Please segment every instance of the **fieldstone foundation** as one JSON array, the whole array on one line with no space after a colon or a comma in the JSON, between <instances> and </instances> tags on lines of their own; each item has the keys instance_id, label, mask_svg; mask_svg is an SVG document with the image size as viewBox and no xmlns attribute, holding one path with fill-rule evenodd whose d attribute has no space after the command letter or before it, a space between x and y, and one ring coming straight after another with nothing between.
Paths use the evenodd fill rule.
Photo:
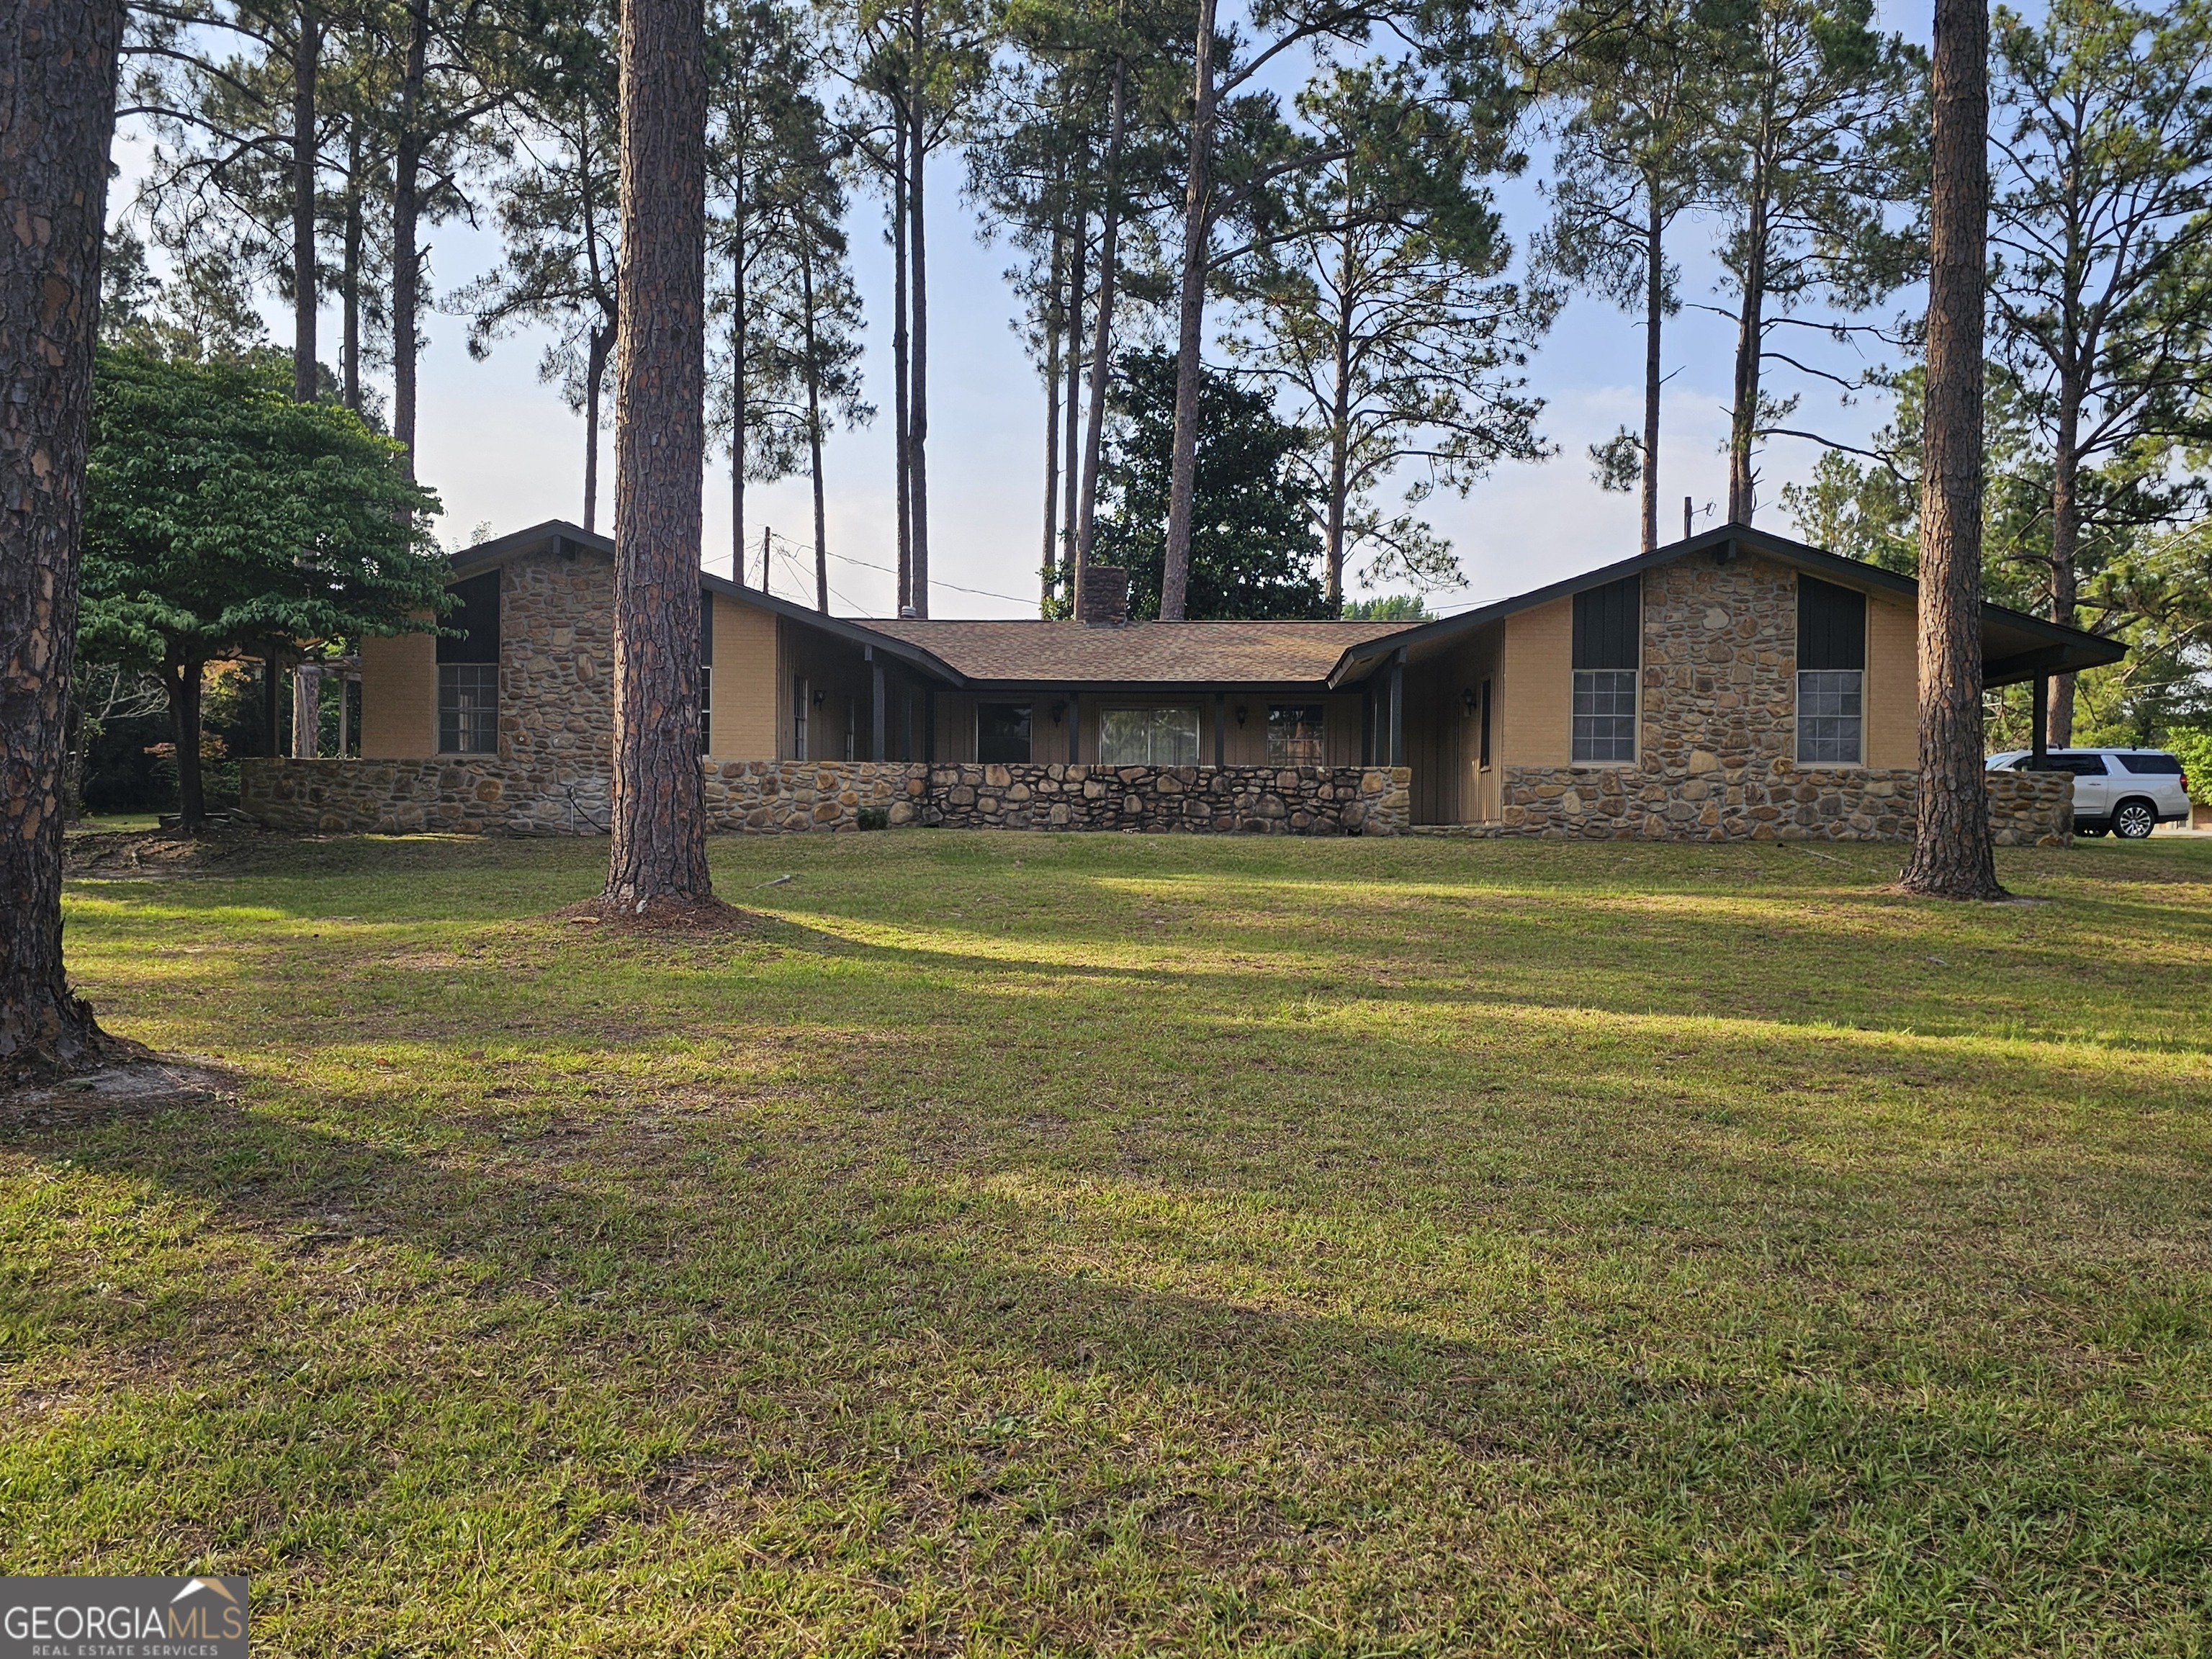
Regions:
<instances>
[{"instance_id":1,"label":"fieldstone foundation","mask_svg":"<svg viewBox=\"0 0 2212 1659\"><path fill-rule=\"evenodd\" d=\"M1727 768L1710 751L1692 751L1685 765L1643 768L1505 768L1500 834L1560 838L1676 840L1794 839L1903 841L1912 835L1919 783L1916 771L1797 768L1784 760ZM2072 779L2070 774L1998 772L1988 774L1993 836L1999 846L2064 846L2072 834Z\"/></svg>"},{"instance_id":2,"label":"fieldstone foundation","mask_svg":"<svg viewBox=\"0 0 2212 1659\"><path fill-rule=\"evenodd\" d=\"M790 833L921 824L982 828L1328 835L1401 834L1410 824L1410 772L1405 768L1170 768L1067 765L932 765L921 763L708 762L702 763L710 829L718 832ZM240 811L270 828L300 833L599 834L609 828L610 768L604 763L527 763L472 757L403 760L250 759L242 764Z\"/></svg>"},{"instance_id":3,"label":"fieldstone foundation","mask_svg":"<svg viewBox=\"0 0 2212 1659\"><path fill-rule=\"evenodd\" d=\"M922 822L956 827L1308 835L1397 835L1410 824L1410 769L1406 768L1125 767L1030 763L931 766L922 805Z\"/></svg>"}]
</instances>

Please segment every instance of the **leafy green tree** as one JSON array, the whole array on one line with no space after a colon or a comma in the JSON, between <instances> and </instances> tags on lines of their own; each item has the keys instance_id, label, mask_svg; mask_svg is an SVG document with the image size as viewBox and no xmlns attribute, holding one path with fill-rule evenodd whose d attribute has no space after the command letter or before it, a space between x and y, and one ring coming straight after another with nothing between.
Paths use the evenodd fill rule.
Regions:
<instances>
[{"instance_id":1,"label":"leafy green tree","mask_svg":"<svg viewBox=\"0 0 2212 1659\"><path fill-rule=\"evenodd\" d=\"M1418 622L1433 619L1422 597L1417 594L1392 594L1357 600L1346 600L1341 610L1342 619L1349 621Z\"/></svg>"},{"instance_id":2,"label":"leafy green tree","mask_svg":"<svg viewBox=\"0 0 2212 1659\"><path fill-rule=\"evenodd\" d=\"M1823 297L1851 310L1869 306L1916 273L1924 239L1910 216L1923 195L1924 175L1924 54L1873 26L1873 0L1741 0L1716 18L1711 40L1726 46L1714 133L1712 202L1723 222L1721 258L1734 302L1720 308L1737 326L1729 447L1729 520L1748 524L1756 510L1755 445L1796 407L1765 392L1763 373L1768 360L1819 374L1773 341L1784 327L1830 330L1850 326L1794 314Z\"/></svg>"},{"instance_id":3,"label":"leafy green tree","mask_svg":"<svg viewBox=\"0 0 2212 1659\"><path fill-rule=\"evenodd\" d=\"M205 812L200 768L200 690L208 663L290 642L405 631L411 616L444 605L445 565L426 527L437 498L409 478L400 447L335 404L292 402L289 361L271 351L240 362L198 363L126 347L102 349L95 374L83 549L82 653L89 659L141 666L159 675L167 696L179 771L179 807L186 830L197 829Z\"/></svg>"},{"instance_id":4,"label":"leafy green tree","mask_svg":"<svg viewBox=\"0 0 2212 1659\"><path fill-rule=\"evenodd\" d=\"M1658 471L1664 320L1679 311L1678 270L1667 254L1668 239L1677 220L1701 199L1709 185L1719 84L1712 5L1705 0L1662 0L1625 21L1602 0L1563 7L1546 33L1547 61L1539 74L1557 144L1553 162L1552 218L1533 249L1538 270L1643 314L1645 339L1644 421L1640 435L1624 428L1608 442L1590 447L1602 487L1620 491L1640 485L1643 547L1658 545Z\"/></svg>"},{"instance_id":5,"label":"leafy green tree","mask_svg":"<svg viewBox=\"0 0 2212 1659\"><path fill-rule=\"evenodd\" d=\"M839 142L817 93L819 48L805 14L779 0L725 0L709 11L710 186L708 426L731 455L732 574L745 580L747 483L779 479L798 470L813 427L804 416L810 378L816 405L845 406L858 389L844 386L859 349L844 349L859 321L858 301L844 270L844 191L838 177Z\"/></svg>"},{"instance_id":6,"label":"leafy green tree","mask_svg":"<svg viewBox=\"0 0 2212 1659\"><path fill-rule=\"evenodd\" d=\"M1328 62L1331 52L1363 45L1379 27L1404 33L1428 8L1407 0L1276 0L1248 9L1243 30L1221 25L1217 0L1198 0L1194 35L1194 89L1189 108L1183 185L1183 226L1176 263L1177 415L1173 434L1173 483L1168 506L1161 615L1173 621L1194 614L1189 601L1198 532L1196 458L1201 438L1205 307L1216 273L1227 259L1214 240L1219 228L1242 221L1255 246L1296 228L1270 212L1279 186L1334 159L1335 147L1290 130L1280 118L1279 101L1261 79L1301 56ZM1388 131L1361 135L1361 142L1379 150L1395 140Z\"/></svg>"},{"instance_id":7,"label":"leafy green tree","mask_svg":"<svg viewBox=\"0 0 2212 1659\"><path fill-rule=\"evenodd\" d=\"M1995 349L2016 376L2049 471L2042 552L2049 617L2072 626L2096 600L2096 577L2104 561L2130 543L2130 530L2176 523L2203 509L2203 483L2175 465L2182 445L2212 436L2212 8L2195 0L2143 8L2107 0L2058 0L2035 23L2002 8L1996 14L1996 179L1992 232ZM2051 741L2071 741L2075 692L2071 676L2057 676L2051 686Z\"/></svg>"},{"instance_id":8,"label":"leafy green tree","mask_svg":"<svg viewBox=\"0 0 2212 1659\"><path fill-rule=\"evenodd\" d=\"M504 244L502 262L453 296L470 318L469 352L481 361L498 337L521 325L550 328L538 369L540 381L559 386L568 406L586 419L582 524L596 530L605 379L617 342L619 248L617 199L619 141L616 51L611 9L588 2L548 20L534 55L517 75L517 95L498 112L494 148L506 163L494 183L495 211Z\"/></svg>"},{"instance_id":9,"label":"leafy green tree","mask_svg":"<svg viewBox=\"0 0 2212 1659\"><path fill-rule=\"evenodd\" d=\"M887 185L892 208L895 451L901 601L925 618L929 615L928 415L928 293L926 179L928 156L963 136L991 71L996 31L993 9L980 0L836 0L830 11L842 69L856 96L842 113L855 159Z\"/></svg>"},{"instance_id":10,"label":"leafy green tree","mask_svg":"<svg viewBox=\"0 0 2212 1659\"><path fill-rule=\"evenodd\" d=\"M1202 381L1188 617L1195 618L1325 618L1334 613L1319 575L1319 489L1300 459L1313 443L1313 434L1280 419L1267 392L1208 369ZM1129 568L1133 616L1158 617L1166 549L1164 529L1172 484L1178 374L1174 355L1143 350L1121 356L1103 481L1109 509L1097 522L1097 558Z\"/></svg>"},{"instance_id":11,"label":"leafy green tree","mask_svg":"<svg viewBox=\"0 0 2212 1659\"><path fill-rule=\"evenodd\" d=\"M1299 421L1320 436L1313 450L1293 452L1293 464L1310 471L1321 503L1327 603L1341 602L1347 558L1364 556L1367 583L1395 579L1441 586L1458 576L1457 559L1414 510L1440 483L1463 495L1500 459L1537 460L1550 451L1534 428L1541 401L1526 396L1518 370L1551 313L1546 300L1504 278L1512 252L1484 178L1517 169L1522 159L1508 144L1513 107L1502 86L1480 112L1431 101L1423 80L1405 67L1375 64L1316 80L1300 99L1300 112L1334 159L1294 176L1290 216L1305 232L1268 240L1241 283L1253 325L1236 345L1243 367L1288 393ZM1400 513L1386 513L1373 496L1399 467L1419 468ZM1361 135L1392 132L1392 143L1371 147Z\"/></svg>"}]
</instances>

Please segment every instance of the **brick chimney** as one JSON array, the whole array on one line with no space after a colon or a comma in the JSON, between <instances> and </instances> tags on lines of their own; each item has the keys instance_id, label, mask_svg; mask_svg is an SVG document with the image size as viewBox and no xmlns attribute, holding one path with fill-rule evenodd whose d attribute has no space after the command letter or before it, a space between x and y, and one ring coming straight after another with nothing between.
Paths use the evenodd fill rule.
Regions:
<instances>
[{"instance_id":1,"label":"brick chimney","mask_svg":"<svg viewBox=\"0 0 2212 1659\"><path fill-rule=\"evenodd\" d=\"M1124 624L1128 621L1129 600L1129 575L1127 568L1094 565L1089 566L1079 585L1079 620L1086 626L1110 626Z\"/></svg>"}]
</instances>

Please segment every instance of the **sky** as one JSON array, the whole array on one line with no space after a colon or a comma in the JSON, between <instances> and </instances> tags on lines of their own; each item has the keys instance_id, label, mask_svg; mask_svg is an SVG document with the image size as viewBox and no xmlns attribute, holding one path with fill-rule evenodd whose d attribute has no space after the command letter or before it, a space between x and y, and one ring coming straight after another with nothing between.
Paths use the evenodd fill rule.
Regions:
<instances>
[{"instance_id":1,"label":"sky","mask_svg":"<svg viewBox=\"0 0 2212 1659\"><path fill-rule=\"evenodd\" d=\"M960 194L959 161L948 155L931 177L929 482L933 615L945 618L1035 616L1042 536L1044 391L1013 327L1018 305L1003 274L1016 255L993 240ZM1439 492L1424 511L1461 558L1464 582L1428 596L1432 610L1462 609L1610 562L1637 550L1637 497L1599 489L1587 447L1641 420L1643 337L1640 319L1586 295L1571 301L1529 360L1528 387L1546 404L1540 427L1558 451L1547 462L1502 465L1463 499ZM581 520L584 423L536 374L544 337L523 331L498 341L487 361L470 359L461 317L434 312L420 367L417 472L444 502L440 539L454 547L554 518ZM896 553L889 328L890 260L880 201L856 196L851 228L854 271L869 319L862 369L868 396L885 407L872 427L833 436L823 463L833 611L883 617L894 609ZM1698 504L1699 528L1717 521L1725 494L1724 441L1733 359L1732 325L1695 307L1715 298L1710 225L1691 222L1677 236L1685 306L1662 333L1666 373L1659 471L1662 539L1680 533L1683 496ZM747 489L749 573L757 580L761 526L805 544L811 537L811 492L804 477ZM434 292L448 295L498 260L496 235L449 222L427 231ZM1796 423L1854 443L1887 418L1879 398L1840 408L1833 390L1777 378L1775 389L1805 392ZM1763 453L1760 523L1788 532L1779 488L1809 473L1818 452L1801 441L1778 440ZM710 571L731 572L728 463L711 459L704 491L704 562ZM1544 221L1540 151L1525 175L1495 186L1516 251ZM143 137L127 128L118 137L116 210L126 208L144 162ZM785 557L772 574L775 591L811 603L812 567ZM602 434L601 530L611 517L611 434ZM1924 41L1926 27L1917 13L1884 20ZM325 311L321 338L335 343L338 318ZM1885 315L1917 302L1910 294L1893 299ZM277 317L271 337L289 340L289 325ZM1228 319L1210 313L1209 335Z\"/></svg>"}]
</instances>

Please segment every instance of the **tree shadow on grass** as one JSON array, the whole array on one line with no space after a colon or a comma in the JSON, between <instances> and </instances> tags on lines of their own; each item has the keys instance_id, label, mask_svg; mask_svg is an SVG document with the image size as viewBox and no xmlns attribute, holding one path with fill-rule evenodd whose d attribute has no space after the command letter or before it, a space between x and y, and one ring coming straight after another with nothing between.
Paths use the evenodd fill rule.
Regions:
<instances>
[{"instance_id":1,"label":"tree shadow on grass","mask_svg":"<svg viewBox=\"0 0 2212 1659\"><path fill-rule=\"evenodd\" d=\"M259 1108L16 1139L48 1168L149 1183L164 1243L108 1260L64 1251L32 1276L0 1273L0 1321L40 1359L101 1356L116 1386L73 1426L28 1421L53 1447L0 1507L70 1514L113 1468L100 1417L135 1422L140 1468L220 1443L227 1468L195 1515L150 1490L149 1510L289 1584L283 1614L305 1649L331 1610L374 1598L396 1559L453 1573L492 1510L509 1587L447 1632L451 1648L483 1646L503 1604L562 1628L643 1560L696 1569L661 1616L671 1628L742 1601L761 1563L811 1587L820 1630L929 1604L981 1626L1056 1621L1076 1650L1133 1630L1184 1640L1233 1603L1243 1644L1290 1644L1321 1620L1353 1651L1402 1640L1409 1650L1597 1644L1659 1628L1685 1650L1744 1635L1922 1646L1940 1633L1999 1652L2102 1630L2179 1631L2204 1588L2212 1489L2203 1446L2051 1368L2052 1352L1983 1334L1919 1352L1877 1301L1911 1287L1877 1272L1874 1304L1838 1297L1821 1262L1711 1276L1687 1298L1656 1290L1662 1255L1597 1244L1573 1273L1500 1264L1486 1315L1424 1270L1330 1264L1328 1214L1281 1211L1254 1230L1318 1264L1301 1276L1220 1235L1231 1211L1086 1232L1061 1191L994 1189L989 1165L928 1158L927 1123L805 1122L660 1112L422 1155L389 1132L368 1140ZM1506 1252L1540 1213L1506 1206L1486 1227ZM1746 1216L1749 1233L1792 1234L1788 1216Z\"/></svg>"}]
</instances>

